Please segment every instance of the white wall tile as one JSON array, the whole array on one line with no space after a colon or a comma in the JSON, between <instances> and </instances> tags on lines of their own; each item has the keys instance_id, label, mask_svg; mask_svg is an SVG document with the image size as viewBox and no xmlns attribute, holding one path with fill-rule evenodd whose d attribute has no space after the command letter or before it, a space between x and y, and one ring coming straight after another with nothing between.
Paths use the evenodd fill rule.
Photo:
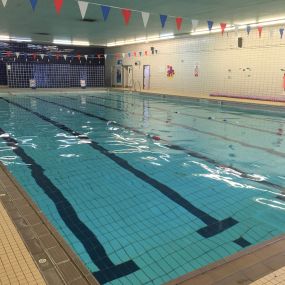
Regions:
<instances>
[{"instance_id":1,"label":"white wall tile","mask_svg":"<svg viewBox=\"0 0 285 285\"><path fill-rule=\"evenodd\" d=\"M219 93L245 95L274 96L278 96L283 94L283 73L280 69L285 68L285 38L280 40L279 27L274 27L275 32L271 38L270 33L271 27L263 29L262 37L259 38L257 29L252 29L251 34L248 36L245 31L239 31L239 36L243 37L243 48L238 48L238 39L234 32L225 33L224 36L217 34L184 38L165 41L109 48L105 51L109 54L135 52L137 52L138 56L129 58L127 55L123 60L124 65L134 65L134 70L134 80L143 84L143 65L151 64L151 91L159 90L163 89L170 92L179 92L188 94L205 95L212 93ZM116 64L115 57L109 55L106 62L106 75L107 85L110 85L110 78L111 66ZM166 65L172 65L176 73L173 79L166 78ZM150 47L155 47L158 51L157 55L144 56L140 57L138 52L147 50L150 55ZM199 77L194 76L195 64L199 64ZM133 64L137 61L141 61L140 67Z\"/></svg>"}]
</instances>

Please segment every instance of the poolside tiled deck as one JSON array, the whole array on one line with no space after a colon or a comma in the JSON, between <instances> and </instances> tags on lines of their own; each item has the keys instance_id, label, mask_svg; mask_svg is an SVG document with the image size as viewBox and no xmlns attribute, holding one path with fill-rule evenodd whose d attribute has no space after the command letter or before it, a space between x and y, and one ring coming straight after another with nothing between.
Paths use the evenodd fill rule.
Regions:
<instances>
[{"instance_id":1,"label":"poolside tiled deck","mask_svg":"<svg viewBox=\"0 0 285 285\"><path fill-rule=\"evenodd\" d=\"M4 285L7 284L18 285L16 284L42 285L46 284L43 278L21 238L14 225L10 219L2 204L0 202L0 271L0 284Z\"/></svg>"},{"instance_id":2,"label":"poolside tiled deck","mask_svg":"<svg viewBox=\"0 0 285 285\"><path fill-rule=\"evenodd\" d=\"M251 285L281 285L285 284L285 267L282 268L258 280L252 283Z\"/></svg>"}]
</instances>

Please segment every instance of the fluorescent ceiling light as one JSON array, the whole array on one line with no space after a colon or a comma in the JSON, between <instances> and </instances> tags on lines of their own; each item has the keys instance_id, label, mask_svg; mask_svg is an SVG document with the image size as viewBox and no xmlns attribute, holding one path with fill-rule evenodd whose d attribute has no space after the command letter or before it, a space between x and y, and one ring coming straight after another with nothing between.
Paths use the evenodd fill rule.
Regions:
<instances>
[{"instance_id":1,"label":"fluorescent ceiling light","mask_svg":"<svg viewBox=\"0 0 285 285\"><path fill-rule=\"evenodd\" d=\"M10 39L10 36L6 35L0 35L0 40L7 41L11 40Z\"/></svg>"},{"instance_id":2,"label":"fluorescent ceiling light","mask_svg":"<svg viewBox=\"0 0 285 285\"><path fill-rule=\"evenodd\" d=\"M64 40L58 39L54 39L53 42L53 44L66 45L70 45L73 43L69 40Z\"/></svg>"},{"instance_id":3,"label":"fluorescent ceiling light","mask_svg":"<svg viewBox=\"0 0 285 285\"><path fill-rule=\"evenodd\" d=\"M163 34L155 36L148 37L144 37L122 41L113 42L107 43L107 47L110 47L127 45L141 43L146 43L152 41L157 41L171 39L175 38L175 36L173 33L169 33L167 34Z\"/></svg>"},{"instance_id":4,"label":"fluorescent ceiling light","mask_svg":"<svg viewBox=\"0 0 285 285\"><path fill-rule=\"evenodd\" d=\"M234 31L237 26L238 30L245 30L248 25L252 28L255 28L259 26L265 27L268 26L273 26L285 24L285 18L281 19L280 18L276 19L275 19L271 18L273 19L268 19L258 22L251 21L239 23L234 23L233 25L229 25L226 27L225 32L232 31ZM204 35L208 34L219 33L221 32L221 28L217 26L210 31L207 29L201 29L197 30L194 32L190 32L190 34L194 36L199 35Z\"/></svg>"},{"instance_id":5,"label":"fluorescent ceiling light","mask_svg":"<svg viewBox=\"0 0 285 285\"><path fill-rule=\"evenodd\" d=\"M161 39L173 39L175 37L174 34L175 33L170 33L166 34L162 34L158 37Z\"/></svg>"},{"instance_id":6,"label":"fluorescent ceiling light","mask_svg":"<svg viewBox=\"0 0 285 285\"><path fill-rule=\"evenodd\" d=\"M30 38L25 38L17 37L13 37L9 40L19 42L32 42L32 39Z\"/></svg>"},{"instance_id":7,"label":"fluorescent ceiling light","mask_svg":"<svg viewBox=\"0 0 285 285\"><path fill-rule=\"evenodd\" d=\"M73 42L72 40L72 45L79 46L90 46L90 42L88 41L80 41L74 40Z\"/></svg>"}]
</instances>

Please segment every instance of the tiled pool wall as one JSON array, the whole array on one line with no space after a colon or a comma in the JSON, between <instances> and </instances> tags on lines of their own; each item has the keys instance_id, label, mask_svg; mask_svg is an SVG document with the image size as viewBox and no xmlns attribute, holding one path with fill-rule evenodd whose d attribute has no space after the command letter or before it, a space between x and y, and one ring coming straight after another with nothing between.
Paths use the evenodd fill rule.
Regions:
<instances>
[{"instance_id":1,"label":"tiled pool wall","mask_svg":"<svg viewBox=\"0 0 285 285\"><path fill-rule=\"evenodd\" d=\"M278 31L278 27L264 28L260 39L257 30L252 30L249 35L244 31L240 30L237 36L234 32L225 33L223 37L220 33L202 36L188 37L149 43L107 48L106 52L110 54L125 53L125 56L120 58L124 65L133 65L133 70L134 82L139 81L141 86L143 86L143 65L150 65L150 90L163 90L170 93L176 92L188 94L203 95L207 95L217 92L224 94L267 96L275 96L283 94L283 73L284 64L281 59L285 52L283 46L283 42ZM106 61L106 84L110 86L111 82L111 66L116 65L116 58L109 56ZM167 77L167 66L171 66L175 72L173 77ZM238 48L238 37L242 37L243 41L243 48ZM157 54L151 54L151 47L158 51ZM198 65L198 76L195 76L195 70ZM148 51L148 56L144 56L144 51ZM142 56L138 55L141 50ZM131 57L127 56L130 51ZM273 29L275 33L270 32ZM136 50L136 56L133 55Z\"/></svg>"}]
</instances>

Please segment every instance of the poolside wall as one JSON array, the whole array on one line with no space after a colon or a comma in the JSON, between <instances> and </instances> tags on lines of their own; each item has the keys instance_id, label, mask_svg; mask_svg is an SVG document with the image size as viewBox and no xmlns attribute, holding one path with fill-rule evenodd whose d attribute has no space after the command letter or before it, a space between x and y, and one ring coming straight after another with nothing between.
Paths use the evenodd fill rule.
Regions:
<instances>
[{"instance_id":1,"label":"poolside wall","mask_svg":"<svg viewBox=\"0 0 285 285\"><path fill-rule=\"evenodd\" d=\"M285 37L280 40L279 27L263 28L261 39L259 37L257 29L253 29L248 37L246 31L239 31L238 35L234 32L225 33L223 37L220 33L203 36L188 37L144 44L140 44L118 47L107 48L107 53L115 54L118 53L127 53L123 60L123 65L132 65L134 66L134 80L140 82L143 87L143 65L151 65L151 69L150 90L155 91L163 90L170 93L180 93L198 95L208 95L211 93L234 94L239 95L278 96L283 94L283 78L284 72L280 71L285 68ZM115 56L108 56L106 63L106 83L109 87L111 83L111 66L115 65L116 61ZM158 55L144 56L140 57L138 52L142 50L143 56L146 49L150 55L150 47L154 47L158 51ZM171 65L175 71L174 78L167 78L167 65ZM243 37L243 48L238 48L238 37ZM199 76L195 77L194 75L196 64L199 68ZM137 58L132 55L129 59L127 52L137 52ZM135 67L134 63L140 61L140 65Z\"/></svg>"}]
</instances>

